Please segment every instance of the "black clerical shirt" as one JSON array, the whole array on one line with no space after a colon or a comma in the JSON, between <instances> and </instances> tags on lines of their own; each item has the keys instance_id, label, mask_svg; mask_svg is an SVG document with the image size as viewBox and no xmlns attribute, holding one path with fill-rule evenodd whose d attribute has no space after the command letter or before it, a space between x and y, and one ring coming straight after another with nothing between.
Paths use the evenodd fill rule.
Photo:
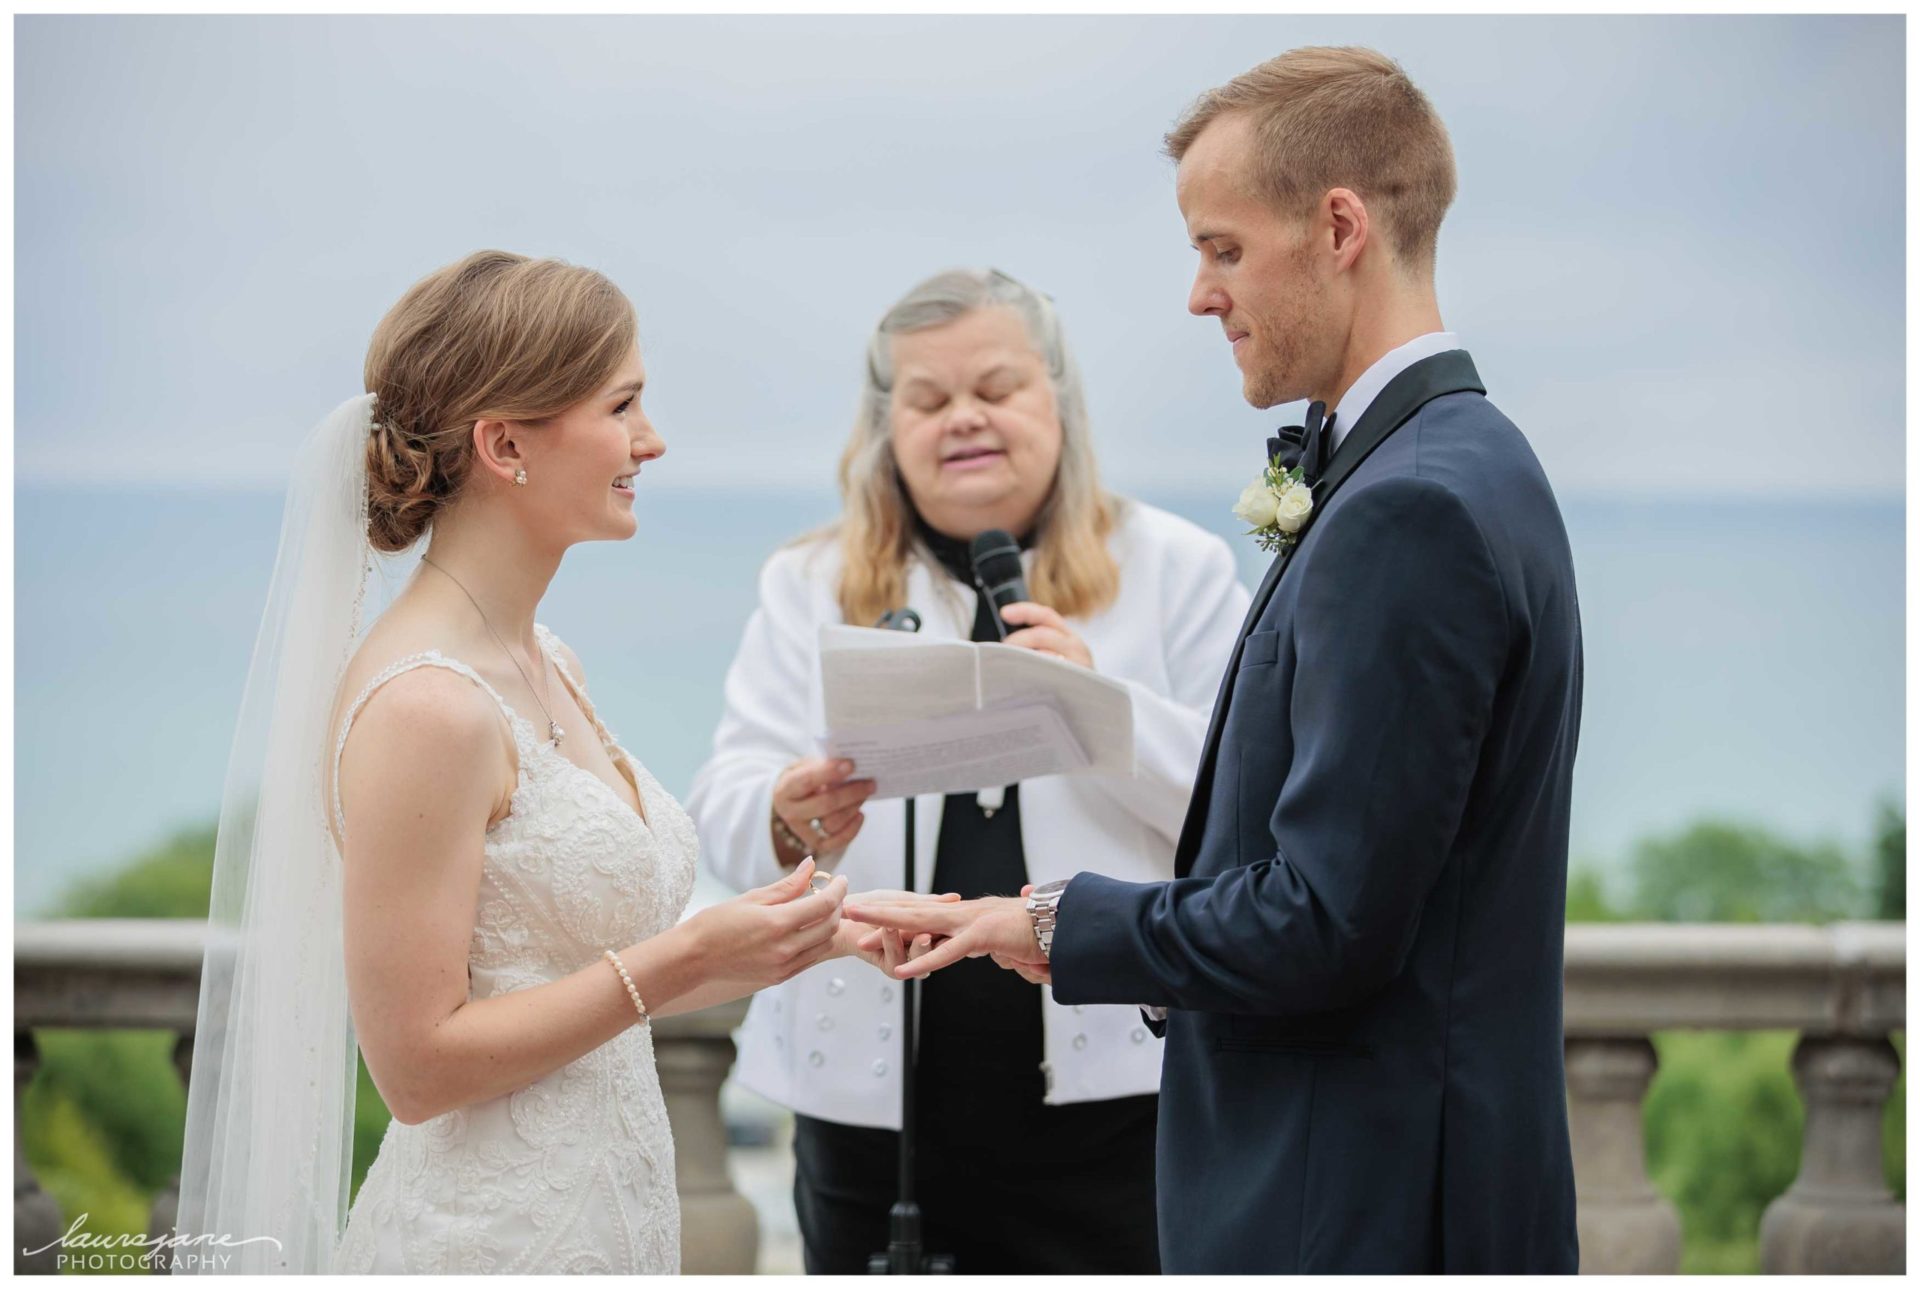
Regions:
<instances>
[{"instance_id":1,"label":"black clerical shirt","mask_svg":"<svg viewBox=\"0 0 1920 1289\"><path fill-rule=\"evenodd\" d=\"M930 976L923 987L920 1069L923 1082L948 1079L975 1084L987 1068L1023 1101L1040 1099L1044 1041L1040 989L985 957L962 960ZM931 889L936 892L958 891L963 897L1017 896L1028 879L1022 838L1018 785L1009 785L1002 803L989 818L972 792L947 795L943 809ZM973 589L969 543L940 533L921 522L918 535L950 576ZM990 600L980 594L971 635L974 641L998 641Z\"/></svg>"}]
</instances>

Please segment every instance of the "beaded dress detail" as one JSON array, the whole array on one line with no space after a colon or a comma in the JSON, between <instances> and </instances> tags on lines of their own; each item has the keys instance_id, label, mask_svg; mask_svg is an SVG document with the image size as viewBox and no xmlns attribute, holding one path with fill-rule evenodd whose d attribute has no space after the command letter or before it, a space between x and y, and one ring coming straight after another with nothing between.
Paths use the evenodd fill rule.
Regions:
<instances>
[{"instance_id":1,"label":"beaded dress detail","mask_svg":"<svg viewBox=\"0 0 1920 1289\"><path fill-rule=\"evenodd\" d=\"M333 1260L335 1271L389 1273L676 1273L679 1268L679 1215L673 1142L655 1064L650 1025L640 1024L580 1059L511 1094L454 1110L413 1126L392 1121L350 1212ZM469 957L471 999L482 999L546 983L598 963L616 993L622 984L601 954L666 931L681 918L693 890L698 843L691 819L651 774L617 744L562 661L553 634L536 625L539 643L591 721L615 766L631 773L646 820L596 775L567 759L468 665L431 651L399 660L369 682L345 715L335 750L335 770L354 718L379 686L416 667L437 666L465 675L497 701L512 729L520 768L508 815L488 829ZM345 835L337 785L333 802L335 826Z\"/></svg>"}]
</instances>

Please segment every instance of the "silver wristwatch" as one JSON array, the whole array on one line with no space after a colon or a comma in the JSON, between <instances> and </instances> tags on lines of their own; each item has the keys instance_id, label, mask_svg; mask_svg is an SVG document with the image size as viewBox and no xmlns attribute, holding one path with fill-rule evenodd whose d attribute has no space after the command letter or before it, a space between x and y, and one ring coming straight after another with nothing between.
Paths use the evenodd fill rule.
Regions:
<instances>
[{"instance_id":1,"label":"silver wristwatch","mask_svg":"<svg viewBox=\"0 0 1920 1289\"><path fill-rule=\"evenodd\" d=\"M1026 907L1032 921L1034 933L1043 957L1050 961L1052 941L1056 925L1058 903L1068 884L1068 879L1061 879L1035 887L1029 894Z\"/></svg>"}]
</instances>

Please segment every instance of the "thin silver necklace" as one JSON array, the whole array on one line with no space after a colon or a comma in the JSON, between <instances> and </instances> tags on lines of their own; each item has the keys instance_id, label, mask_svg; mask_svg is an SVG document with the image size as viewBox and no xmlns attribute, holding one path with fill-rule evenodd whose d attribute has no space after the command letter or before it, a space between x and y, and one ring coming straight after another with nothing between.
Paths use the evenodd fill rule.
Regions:
<instances>
[{"instance_id":1,"label":"thin silver necklace","mask_svg":"<svg viewBox=\"0 0 1920 1289\"><path fill-rule=\"evenodd\" d=\"M492 626L482 608L460 580L423 554L420 561L434 568L452 581L472 603L487 629L509 658L541 706L541 710L548 720L551 740L557 749L565 735L553 718L549 708L540 690L535 688L525 670ZM546 676L546 668L542 666L543 682Z\"/></svg>"}]
</instances>

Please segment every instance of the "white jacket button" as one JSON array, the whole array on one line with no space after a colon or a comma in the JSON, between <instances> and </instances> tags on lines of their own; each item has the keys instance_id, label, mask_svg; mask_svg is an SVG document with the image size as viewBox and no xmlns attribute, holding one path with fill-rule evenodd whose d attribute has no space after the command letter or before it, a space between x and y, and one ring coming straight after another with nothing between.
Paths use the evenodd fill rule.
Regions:
<instances>
[{"instance_id":1,"label":"white jacket button","mask_svg":"<svg viewBox=\"0 0 1920 1289\"><path fill-rule=\"evenodd\" d=\"M875 1077L883 1077L886 1075L888 1068L887 1062L883 1060L878 1060L873 1063L872 1070Z\"/></svg>"},{"instance_id":2,"label":"white jacket button","mask_svg":"<svg viewBox=\"0 0 1920 1289\"><path fill-rule=\"evenodd\" d=\"M839 996L845 991L845 983L843 979L839 978L833 978L829 983L827 987L827 991L830 996Z\"/></svg>"},{"instance_id":3,"label":"white jacket button","mask_svg":"<svg viewBox=\"0 0 1920 1289\"><path fill-rule=\"evenodd\" d=\"M815 1050L809 1053L808 1061L810 1065L816 1068L823 1066L825 1062L825 1058L822 1052Z\"/></svg>"},{"instance_id":4,"label":"white jacket button","mask_svg":"<svg viewBox=\"0 0 1920 1289\"><path fill-rule=\"evenodd\" d=\"M1076 1034L1072 1041L1072 1046L1077 1050L1084 1050L1088 1044L1088 1040L1086 1034Z\"/></svg>"},{"instance_id":5,"label":"white jacket button","mask_svg":"<svg viewBox=\"0 0 1920 1289\"><path fill-rule=\"evenodd\" d=\"M893 1031L892 1025L883 1024L878 1027L878 1037L883 1041L891 1038Z\"/></svg>"},{"instance_id":6,"label":"white jacket button","mask_svg":"<svg viewBox=\"0 0 1920 1289\"><path fill-rule=\"evenodd\" d=\"M821 1031L831 1031L834 1027L834 1021L832 1017L825 1013L820 1013L816 1019L816 1027Z\"/></svg>"},{"instance_id":7,"label":"white jacket button","mask_svg":"<svg viewBox=\"0 0 1920 1289\"><path fill-rule=\"evenodd\" d=\"M1136 1045L1144 1042L1148 1036L1146 1031L1142 1028L1134 1028L1131 1033L1131 1039Z\"/></svg>"}]
</instances>

